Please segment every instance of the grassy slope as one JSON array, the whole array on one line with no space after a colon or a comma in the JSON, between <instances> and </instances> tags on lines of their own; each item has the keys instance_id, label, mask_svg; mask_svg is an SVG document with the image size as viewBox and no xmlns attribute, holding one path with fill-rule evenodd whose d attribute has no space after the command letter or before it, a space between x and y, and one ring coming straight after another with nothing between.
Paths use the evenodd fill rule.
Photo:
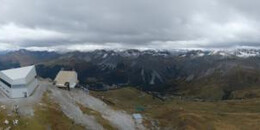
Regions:
<instances>
[{"instance_id":1,"label":"grassy slope","mask_svg":"<svg viewBox=\"0 0 260 130\"><path fill-rule=\"evenodd\" d=\"M238 66L233 68L228 73L224 75L222 71L222 73L217 71L210 76L205 77L201 79L192 81L188 84L182 84L179 86L185 86L184 89L184 94L182 95L190 96L199 97L197 98L216 100L226 99L245 98L258 98L260 94L256 94L249 90L254 90L259 89L260 78L260 72L256 70L246 69L242 69L242 68ZM242 93L247 92L247 95L246 95Z\"/></svg>"},{"instance_id":2,"label":"grassy slope","mask_svg":"<svg viewBox=\"0 0 260 130\"><path fill-rule=\"evenodd\" d=\"M35 108L35 112L33 117L21 117L15 114L11 116L7 116L7 111L3 111L3 109L0 113L0 127L5 128L9 127L10 126L15 130L24 130L22 129L31 130L44 130L48 129L61 130L66 130L70 129L77 130L84 130L84 127L74 123L73 121L64 115L62 111L60 110L59 105L53 102L48 98L47 94L46 92L41 102L42 105L36 105ZM12 123L8 125L4 125L3 123L5 119L9 120L9 122L15 119L18 119L19 121L18 125L14 126Z\"/></svg>"},{"instance_id":3,"label":"grassy slope","mask_svg":"<svg viewBox=\"0 0 260 130\"><path fill-rule=\"evenodd\" d=\"M247 129L252 130L260 128L260 99L236 100L223 101L213 102L199 102L179 100L176 99L163 102L157 99L153 99L151 96L137 90L133 88L124 88L105 92L91 92L91 94L102 99L102 98L114 103L113 107L125 110L130 113L136 112L136 106L142 106L145 108L143 112L140 112L146 117L145 124L147 127L151 127L151 121L158 120L161 127L165 128L176 129L230 129L228 130L237 129Z\"/></svg>"}]
</instances>

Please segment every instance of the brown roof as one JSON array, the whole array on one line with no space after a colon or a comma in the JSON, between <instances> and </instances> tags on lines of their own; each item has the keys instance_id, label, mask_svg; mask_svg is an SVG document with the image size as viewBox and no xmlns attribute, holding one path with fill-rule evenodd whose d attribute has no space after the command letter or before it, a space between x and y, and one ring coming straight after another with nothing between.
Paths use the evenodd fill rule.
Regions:
<instances>
[{"instance_id":1,"label":"brown roof","mask_svg":"<svg viewBox=\"0 0 260 130\"><path fill-rule=\"evenodd\" d=\"M74 71L60 71L57 75L55 79L56 85L60 85L58 86L63 85L64 85L65 88L65 83L68 82L78 82L77 77L77 73Z\"/></svg>"}]
</instances>

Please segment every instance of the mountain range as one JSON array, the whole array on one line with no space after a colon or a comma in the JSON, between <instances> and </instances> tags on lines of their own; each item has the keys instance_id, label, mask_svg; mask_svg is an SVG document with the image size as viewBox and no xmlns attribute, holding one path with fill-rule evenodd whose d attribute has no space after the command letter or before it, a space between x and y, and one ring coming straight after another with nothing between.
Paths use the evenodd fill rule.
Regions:
<instances>
[{"instance_id":1,"label":"mountain range","mask_svg":"<svg viewBox=\"0 0 260 130\"><path fill-rule=\"evenodd\" d=\"M132 86L140 89L144 91L148 91L157 92L164 95L176 96L181 96L187 98L213 100L238 99L260 97L258 93L260 81L260 49L245 49L223 50L174 50L170 51L162 50L146 50L142 51L133 49L117 51L111 50L98 50L86 52L80 52L78 51L63 53L43 51L36 51L22 50L0 53L0 70L21 66L36 64L37 71L40 77L54 79L59 70L63 69L70 70L76 70L78 73L80 84L84 86L89 86L90 89L103 90L126 86Z\"/></svg>"}]
</instances>

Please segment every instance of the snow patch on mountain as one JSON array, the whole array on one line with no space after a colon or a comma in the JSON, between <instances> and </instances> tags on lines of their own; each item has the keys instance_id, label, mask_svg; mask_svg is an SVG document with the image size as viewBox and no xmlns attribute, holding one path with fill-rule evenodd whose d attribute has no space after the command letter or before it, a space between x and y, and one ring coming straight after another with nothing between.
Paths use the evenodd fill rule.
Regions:
<instances>
[{"instance_id":1,"label":"snow patch on mountain","mask_svg":"<svg viewBox=\"0 0 260 130\"><path fill-rule=\"evenodd\" d=\"M246 58L251 57L256 57L260 56L260 49L228 49L230 50L226 49L228 50L192 50L185 52L183 52L178 56L183 57L191 57L193 58L207 56L215 56L232 57Z\"/></svg>"}]
</instances>

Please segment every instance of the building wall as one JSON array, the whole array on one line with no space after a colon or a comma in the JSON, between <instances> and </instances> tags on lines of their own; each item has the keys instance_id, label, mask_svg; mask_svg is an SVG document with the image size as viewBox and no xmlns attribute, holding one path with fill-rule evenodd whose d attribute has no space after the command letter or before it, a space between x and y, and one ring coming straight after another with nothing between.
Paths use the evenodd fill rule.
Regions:
<instances>
[{"instance_id":1,"label":"building wall","mask_svg":"<svg viewBox=\"0 0 260 130\"><path fill-rule=\"evenodd\" d=\"M31 95L35 88L37 87L38 83L37 79L35 78L27 84L19 85L13 85L11 89L10 88L11 92L11 93L9 97L12 98L18 98L25 97L25 92L27 96L27 97Z\"/></svg>"},{"instance_id":2,"label":"building wall","mask_svg":"<svg viewBox=\"0 0 260 130\"><path fill-rule=\"evenodd\" d=\"M77 84L77 82L73 81L71 81L70 84L70 88L75 88L75 87Z\"/></svg>"},{"instance_id":3,"label":"building wall","mask_svg":"<svg viewBox=\"0 0 260 130\"><path fill-rule=\"evenodd\" d=\"M71 79L67 82L69 82L70 88L75 88L78 82L76 81L78 80L72 79ZM56 83L56 86L59 87L66 87L65 84Z\"/></svg>"},{"instance_id":4,"label":"building wall","mask_svg":"<svg viewBox=\"0 0 260 130\"><path fill-rule=\"evenodd\" d=\"M27 85L28 95L28 96L32 95L32 94L34 90L38 85L38 81L35 77L34 79L31 83L30 81L30 84Z\"/></svg>"},{"instance_id":5,"label":"building wall","mask_svg":"<svg viewBox=\"0 0 260 130\"><path fill-rule=\"evenodd\" d=\"M27 89L25 85L21 85L18 87L13 87L12 85L11 92L11 93L9 97L12 98L20 98L25 97L25 93L27 93L27 97L28 95Z\"/></svg>"},{"instance_id":6,"label":"building wall","mask_svg":"<svg viewBox=\"0 0 260 130\"><path fill-rule=\"evenodd\" d=\"M38 81L36 77L37 76L36 71L36 70L34 67L26 78L27 80L27 86L26 86L28 90L28 96L30 96L34 90L38 85Z\"/></svg>"},{"instance_id":7,"label":"building wall","mask_svg":"<svg viewBox=\"0 0 260 130\"><path fill-rule=\"evenodd\" d=\"M1 82L0 83L0 88L6 95L10 97L11 91L10 89L12 88L10 88Z\"/></svg>"},{"instance_id":8,"label":"building wall","mask_svg":"<svg viewBox=\"0 0 260 130\"><path fill-rule=\"evenodd\" d=\"M74 82L73 82L69 82L70 88L76 88L74 87L78 84ZM56 84L57 87L63 88L68 87L64 85L66 84Z\"/></svg>"},{"instance_id":9,"label":"building wall","mask_svg":"<svg viewBox=\"0 0 260 130\"><path fill-rule=\"evenodd\" d=\"M26 83L32 82L31 81L33 78L34 80L37 74L36 75L36 71L34 67L26 77Z\"/></svg>"},{"instance_id":10,"label":"building wall","mask_svg":"<svg viewBox=\"0 0 260 130\"><path fill-rule=\"evenodd\" d=\"M69 82L70 82L70 88L75 88L76 84L77 86L78 80L77 73L75 73L71 78Z\"/></svg>"}]
</instances>

